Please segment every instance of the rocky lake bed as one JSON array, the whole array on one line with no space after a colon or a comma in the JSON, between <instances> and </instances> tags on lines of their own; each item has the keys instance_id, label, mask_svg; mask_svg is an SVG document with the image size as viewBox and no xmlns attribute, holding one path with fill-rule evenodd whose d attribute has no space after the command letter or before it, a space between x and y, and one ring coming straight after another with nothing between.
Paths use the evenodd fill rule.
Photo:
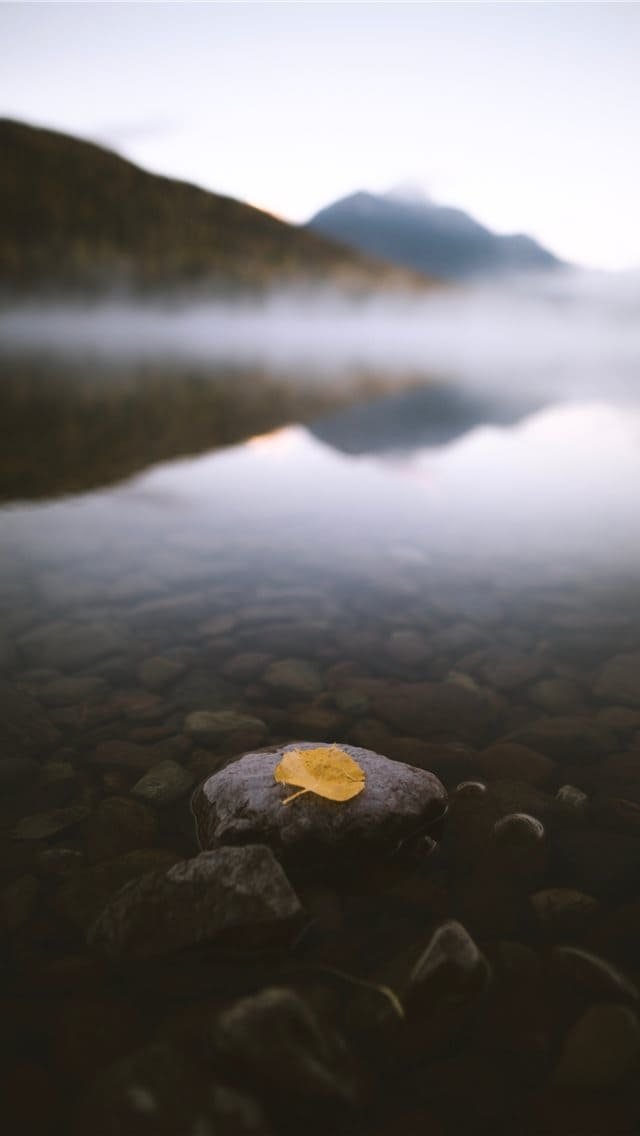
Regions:
<instances>
[{"instance_id":1,"label":"rocky lake bed","mask_svg":"<svg viewBox=\"0 0 640 1136\"><path fill-rule=\"evenodd\" d=\"M320 566L302 554L276 562L256 537L234 544L218 534L175 531L156 542L151 560L146 534L129 532L125 560L84 535L27 561L17 550L3 555L1 782L4 1099L22 1116L25 1132L276 1134L301 1130L356 1134L633 1134L640 1128L638 1000L640 925L640 583L631 574L539 567L527 577L511 566L440 562L407 541ZM364 792L345 803L306 795L286 805L272 773L279 754L300 742L343 744L368 772Z\"/></svg>"}]
</instances>

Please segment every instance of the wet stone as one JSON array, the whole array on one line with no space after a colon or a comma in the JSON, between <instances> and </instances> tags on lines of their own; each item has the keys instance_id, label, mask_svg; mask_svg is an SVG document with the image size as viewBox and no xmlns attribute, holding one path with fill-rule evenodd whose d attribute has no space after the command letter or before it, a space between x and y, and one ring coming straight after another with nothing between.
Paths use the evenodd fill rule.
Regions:
<instances>
[{"instance_id":1,"label":"wet stone","mask_svg":"<svg viewBox=\"0 0 640 1136\"><path fill-rule=\"evenodd\" d=\"M545 712L550 714L569 715L582 705L584 701L582 691L578 684L569 679L559 678L549 678L536 683L529 688L527 692L529 700Z\"/></svg>"},{"instance_id":2,"label":"wet stone","mask_svg":"<svg viewBox=\"0 0 640 1136\"><path fill-rule=\"evenodd\" d=\"M545 784L553 777L556 766L550 758L527 747L514 742L498 742L474 756L474 765L480 774L490 779L505 779L523 781L535 786Z\"/></svg>"},{"instance_id":3,"label":"wet stone","mask_svg":"<svg viewBox=\"0 0 640 1136\"><path fill-rule=\"evenodd\" d=\"M565 1039L563 1049L554 1076L556 1083L593 1088L605 1088L618 1082L631 1067L636 1067L640 1057L640 1027L635 1013L625 1005L604 1002L593 1006L571 1027Z\"/></svg>"},{"instance_id":4,"label":"wet stone","mask_svg":"<svg viewBox=\"0 0 640 1136\"><path fill-rule=\"evenodd\" d=\"M165 755L161 745L144 746L137 743L125 740L113 740L100 743L96 748L91 758L91 764L96 767L120 769L133 773L144 773L158 763Z\"/></svg>"},{"instance_id":5,"label":"wet stone","mask_svg":"<svg viewBox=\"0 0 640 1136\"><path fill-rule=\"evenodd\" d=\"M503 817L494 825L493 833L496 861L500 869L515 879L528 882L542 876L547 860L547 847L545 829L540 820L524 813L512 813Z\"/></svg>"},{"instance_id":6,"label":"wet stone","mask_svg":"<svg viewBox=\"0 0 640 1136\"><path fill-rule=\"evenodd\" d=\"M576 820L582 820L587 816L589 808L589 800L588 796L584 791L573 785L564 785L559 788L556 796L556 800L564 815L568 818Z\"/></svg>"},{"instance_id":7,"label":"wet stone","mask_svg":"<svg viewBox=\"0 0 640 1136\"><path fill-rule=\"evenodd\" d=\"M546 666L546 660L534 652L529 653L504 645L489 648L482 654L476 667L476 671L488 685L500 690L509 691L530 681L542 672Z\"/></svg>"},{"instance_id":8,"label":"wet stone","mask_svg":"<svg viewBox=\"0 0 640 1136\"><path fill-rule=\"evenodd\" d=\"M390 658L400 663L409 666L419 665L429 658L433 653L428 638L420 632L409 629L399 629L392 632L388 640L386 649Z\"/></svg>"},{"instance_id":9,"label":"wet stone","mask_svg":"<svg viewBox=\"0 0 640 1136\"><path fill-rule=\"evenodd\" d=\"M85 1136L89 1131L96 1136L163 1136L173 1133L210 1134L212 1130L196 1076L181 1051L162 1042L157 1042L128 1055L101 1073L83 1095L76 1111L73 1136Z\"/></svg>"},{"instance_id":10,"label":"wet stone","mask_svg":"<svg viewBox=\"0 0 640 1136\"><path fill-rule=\"evenodd\" d=\"M38 702L19 688L7 682L0 681L0 758L31 758L54 747L60 736L59 732L51 723Z\"/></svg>"},{"instance_id":11,"label":"wet stone","mask_svg":"<svg viewBox=\"0 0 640 1136\"><path fill-rule=\"evenodd\" d=\"M544 930L554 935L580 935L588 928L600 911L600 904L594 897L578 890L569 888L554 887L541 890L530 896L530 904L539 923Z\"/></svg>"},{"instance_id":12,"label":"wet stone","mask_svg":"<svg viewBox=\"0 0 640 1136\"><path fill-rule=\"evenodd\" d=\"M38 840L45 839L78 826L90 816L90 810L87 806L79 804L61 808L56 808L43 812L23 817L14 828L12 834L15 838L25 840Z\"/></svg>"},{"instance_id":13,"label":"wet stone","mask_svg":"<svg viewBox=\"0 0 640 1136\"><path fill-rule=\"evenodd\" d=\"M39 689L38 696L45 705L56 706L65 706L104 697L107 687L104 679L98 677L84 676L76 677L62 677L45 684Z\"/></svg>"},{"instance_id":14,"label":"wet stone","mask_svg":"<svg viewBox=\"0 0 640 1136\"><path fill-rule=\"evenodd\" d=\"M540 752L558 761L570 760L579 763L594 761L616 750L616 737L613 731L596 719L585 717L562 717L540 719L516 731L510 739Z\"/></svg>"},{"instance_id":15,"label":"wet stone","mask_svg":"<svg viewBox=\"0 0 640 1136\"><path fill-rule=\"evenodd\" d=\"M36 856L35 866L42 875L53 878L62 878L72 873L82 867L85 861L85 853L79 849L60 846L50 848L45 848Z\"/></svg>"},{"instance_id":16,"label":"wet stone","mask_svg":"<svg viewBox=\"0 0 640 1136\"><path fill-rule=\"evenodd\" d=\"M89 860L95 862L113 858L136 849L152 846L157 834L157 824L153 813L142 804L128 797L113 796L104 798L92 815L87 834L86 847Z\"/></svg>"},{"instance_id":17,"label":"wet stone","mask_svg":"<svg viewBox=\"0 0 640 1136\"><path fill-rule=\"evenodd\" d=\"M126 642L125 630L119 625L113 624L91 623L83 625L72 624L60 621L37 629L20 638L18 644L19 651L26 661L41 666L49 666L63 670L75 670L83 667L110 654L120 653Z\"/></svg>"},{"instance_id":18,"label":"wet stone","mask_svg":"<svg viewBox=\"0 0 640 1136\"><path fill-rule=\"evenodd\" d=\"M409 1017L428 1017L438 1005L448 1004L459 1005L473 1001L488 986L490 971L487 961L464 926L456 921L448 921L436 929L427 947L414 966L403 993L403 1001Z\"/></svg>"},{"instance_id":19,"label":"wet stone","mask_svg":"<svg viewBox=\"0 0 640 1136\"><path fill-rule=\"evenodd\" d=\"M389 759L371 751L347 745L342 748L361 765L366 777L365 790L347 802L335 802L308 793L286 806L282 803L287 793L283 785L275 781L274 772L284 753L295 748L313 748L315 743L304 743L245 754L209 778L195 793L192 804L201 845L205 849L227 844L259 842L269 845L279 857L302 868L328 864L335 857L343 858L346 863L356 862L373 854L386 855L402 838L419 830L426 830L441 818L446 808L447 796L444 787L433 774Z\"/></svg>"},{"instance_id":20,"label":"wet stone","mask_svg":"<svg viewBox=\"0 0 640 1136\"><path fill-rule=\"evenodd\" d=\"M151 805L159 807L172 804L187 794L194 784L194 776L175 761L167 760L152 767L131 789L131 795Z\"/></svg>"},{"instance_id":21,"label":"wet stone","mask_svg":"<svg viewBox=\"0 0 640 1136\"><path fill-rule=\"evenodd\" d=\"M302 908L282 869L268 848L254 843L241 848L229 847L203 853L193 859L177 863L167 870L149 873L128 884L110 901L89 932L89 943L113 958L148 958L164 955L203 943L218 942L252 948L258 945L286 939L301 921Z\"/></svg>"},{"instance_id":22,"label":"wet stone","mask_svg":"<svg viewBox=\"0 0 640 1136\"><path fill-rule=\"evenodd\" d=\"M255 678L262 673L271 661L272 655L262 652L245 652L233 656L222 666L222 674L229 678L242 681Z\"/></svg>"},{"instance_id":23,"label":"wet stone","mask_svg":"<svg viewBox=\"0 0 640 1136\"><path fill-rule=\"evenodd\" d=\"M323 681L319 671L314 665L302 659L289 658L276 661L269 665L262 676L264 683L275 692L298 697L312 696L320 692L323 687Z\"/></svg>"},{"instance_id":24,"label":"wet stone","mask_svg":"<svg viewBox=\"0 0 640 1136\"><path fill-rule=\"evenodd\" d=\"M138 675L141 685L147 689L154 692L162 690L176 680L185 671L185 666L182 662L161 656L154 656L145 660L139 667Z\"/></svg>"},{"instance_id":25,"label":"wet stone","mask_svg":"<svg viewBox=\"0 0 640 1136\"><path fill-rule=\"evenodd\" d=\"M373 700L373 708L375 715L404 734L414 734L418 736L443 735L476 741L487 727L495 721L498 711L498 706L490 694L477 688L471 688L460 683L451 682L389 683Z\"/></svg>"},{"instance_id":26,"label":"wet stone","mask_svg":"<svg viewBox=\"0 0 640 1136\"><path fill-rule=\"evenodd\" d=\"M605 663L594 684L594 693L596 697L609 702L628 705L632 707L640 707L640 653L634 654L621 654L614 656Z\"/></svg>"},{"instance_id":27,"label":"wet stone","mask_svg":"<svg viewBox=\"0 0 640 1136\"><path fill-rule=\"evenodd\" d=\"M267 726L263 721L249 714L233 710L225 710L215 711L199 710L186 715L184 729L199 744L225 742L234 735L255 736L255 744L263 740L267 732Z\"/></svg>"},{"instance_id":28,"label":"wet stone","mask_svg":"<svg viewBox=\"0 0 640 1136\"><path fill-rule=\"evenodd\" d=\"M548 971L565 988L581 991L592 1000L597 1000L637 1002L639 995L636 986L610 962L578 947L562 945L554 947L549 956L548 963Z\"/></svg>"},{"instance_id":29,"label":"wet stone","mask_svg":"<svg viewBox=\"0 0 640 1136\"><path fill-rule=\"evenodd\" d=\"M259 1094L267 1099L271 1106L290 1115L303 1104L308 1107L343 1106L356 1103L356 1087L346 1046L340 1037L321 1022L312 1008L293 989L269 987L251 997L241 999L221 1014L215 1027L214 1042L216 1050L227 1066L235 1070L242 1083L255 1086Z\"/></svg>"}]
</instances>

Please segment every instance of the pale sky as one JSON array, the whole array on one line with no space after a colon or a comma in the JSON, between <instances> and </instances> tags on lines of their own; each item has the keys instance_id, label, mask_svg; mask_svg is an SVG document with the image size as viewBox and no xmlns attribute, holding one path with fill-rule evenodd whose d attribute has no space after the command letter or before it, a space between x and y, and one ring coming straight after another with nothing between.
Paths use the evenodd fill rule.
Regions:
<instances>
[{"instance_id":1,"label":"pale sky","mask_svg":"<svg viewBox=\"0 0 640 1136\"><path fill-rule=\"evenodd\" d=\"M640 267L640 5L608 3L393 3L76 3L0 3L0 113L104 142L143 166L255 203L289 220L303 221L328 202L360 188L381 191L407 181L421 185L435 200L462 207L499 232L526 231L568 259L601 268Z\"/></svg>"}]
</instances>

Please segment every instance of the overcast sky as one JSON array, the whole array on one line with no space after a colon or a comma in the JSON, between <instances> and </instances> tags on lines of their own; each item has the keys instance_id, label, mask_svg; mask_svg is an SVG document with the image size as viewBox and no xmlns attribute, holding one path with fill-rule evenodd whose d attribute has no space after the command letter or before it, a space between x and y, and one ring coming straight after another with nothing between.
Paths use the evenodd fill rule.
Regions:
<instances>
[{"instance_id":1,"label":"overcast sky","mask_svg":"<svg viewBox=\"0 0 640 1136\"><path fill-rule=\"evenodd\" d=\"M361 187L381 192L398 183L414 182L444 203L459 205L498 231L527 231L567 258L595 266L620 268L640 266L640 154L640 5L607 3L453 3L398 4L344 3L152 3L0 3L0 113L102 141L144 166L247 200L290 220L303 221L327 202Z\"/></svg>"}]
</instances>

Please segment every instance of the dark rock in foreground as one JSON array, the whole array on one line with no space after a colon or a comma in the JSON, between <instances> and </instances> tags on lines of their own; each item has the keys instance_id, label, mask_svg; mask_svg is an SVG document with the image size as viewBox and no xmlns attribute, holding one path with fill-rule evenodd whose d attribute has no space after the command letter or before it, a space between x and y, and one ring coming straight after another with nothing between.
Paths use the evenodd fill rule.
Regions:
<instances>
[{"instance_id":1,"label":"dark rock in foreground","mask_svg":"<svg viewBox=\"0 0 640 1136\"><path fill-rule=\"evenodd\" d=\"M340 747L359 763L366 775L366 786L359 795L345 802L337 802L309 793L284 806L283 801L288 795L287 787L274 781L274 770L285 752L292 749L314 748L318 743L304 743L247 754L207 779L194 795L192 804L201 845L206 849L228 844L264 843L285 861L303 869L318 858L325 864L338 855L345 865L373 853L389 854L404 837L428 829L443 816L447 805L447 794L441 782L432 773L386 758L367 749L346 745Z\"/></svg>"},{"instance_id":2,"label":"dark rock in foreground","mask_svg":"<svg viewBox=\"0 0 640 1136\"><path fill-rule=\"evenodd\" d=\"M214 1035L215 1047L222 1062L232 1067L242 1083L254 1084L260 1093L274 1107L291 1113L311 1103L316 1109L328 1104L342 1106L355 1103L356 1090L347 1049L342 1038L324 1026L312 1008L293 989L270 987L253 996L244 998L230 1006L219 1018Z\"/></svg>"},{"instance_id":3,"label":"dark rock in foreground","mask_svg":"<svg viewBox=\"0 0 640 1136\"><path fill-rule=\"evenodd\" d=\"M302 912L301 906L282 869L267 847L252 845L241 848L223 848L175 864L167 870L152 872L130 882L112 899L90 929L88 941L110 957L136 959L157 957L200 944L215 941L222 945L238 945L250 948L281 940L299 923Z\"/></svg>"}]
</instances>

